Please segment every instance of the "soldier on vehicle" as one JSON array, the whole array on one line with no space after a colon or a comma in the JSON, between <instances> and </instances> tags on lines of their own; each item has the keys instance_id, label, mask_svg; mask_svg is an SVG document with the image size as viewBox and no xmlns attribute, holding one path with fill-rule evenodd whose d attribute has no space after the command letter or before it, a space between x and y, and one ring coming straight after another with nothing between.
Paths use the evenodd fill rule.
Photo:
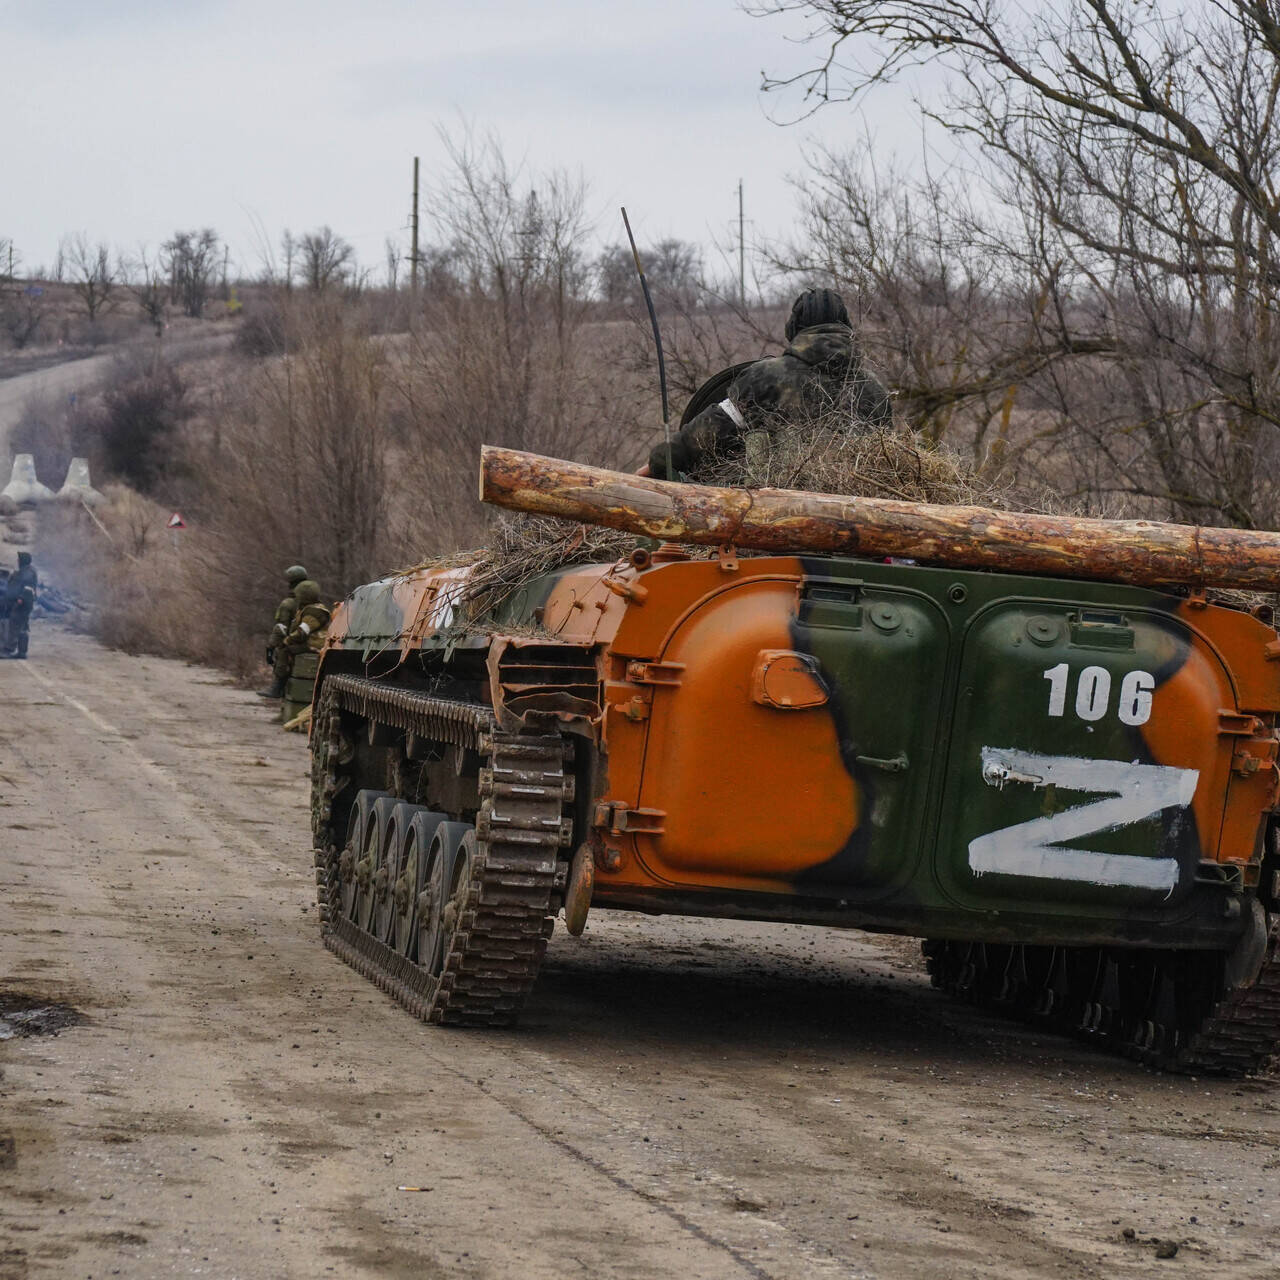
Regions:
<instances>
[{"instance_id":1,"label":"soldier on vehicle","mask_svg":"<svg viewBox=\"0 0 1280 1280\"><path fill-rule=\"evenodd\" d=\"M299 606L296 597L297 585L308 578L307 570L296 563L285 570L284 574L289 586L289 593L276 606L273 617L273 625L268 638L265 651L267 665L274 669L278 650L290 628ZM277 679L269 689L260 691L260 696L276 698L283 696L283 687Z\"/></svg>"},{"instance_id":2,"label":"soldier on vehicle","mask_svg":"<svg viewBox=\"0 0 1280 1280\"><path fill-rule=\"evenodd\" d=\"M298 607L285 634L274 649L274 683L268 690L260 691L260 697L283 698L296 655L308 650L317 651L323 647L331 615L329 608L322 603L320 589L314 581L305 578L295 586L294 594Z\"/></svg>"},{"instance_id":3,"label":"soldier on vehicle","mask_svg":"<svg viewBox=\"0 0 1280 1280\"><path fill-rule=\"evenodd\" d=\"M716 466L743 457L749 437L759 433L769 438L782 426L835 409L846 411L851 429L879 428L892 423L892 407L887 391L865 367L843 298L831 289L805 291L795 300L784 331L788 344L782 354L730 369L708 382L689 404L696 411L670 440L670 467L666 442L656 445L641 473L667 479L701 479ZM717 401L699 408L710 389Z\"/></svg>"},{"instance_id":4,"label":"soldier on vehicle","mask_svg":"<svg viewBox=\"0 0 1280 1280\"><path fill-rule=\"evenodd\" d=\"M6 580L0 607L0 617L4 624L2 656L6 658L27 659L28 653L30 616L35 604L38 580L30 552L18 552L18 567Z\"/></svg>"}]
</instances>

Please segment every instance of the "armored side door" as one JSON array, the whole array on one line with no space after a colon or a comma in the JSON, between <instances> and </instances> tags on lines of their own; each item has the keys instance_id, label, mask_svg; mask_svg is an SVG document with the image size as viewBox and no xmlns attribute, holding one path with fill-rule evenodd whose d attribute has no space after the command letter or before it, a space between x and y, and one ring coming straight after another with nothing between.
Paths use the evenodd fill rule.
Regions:
<instances>
[{"instance_id":1,"label":"armored side door","mask_svg":"<svg viewBox=\"0 0 1280 1280\"><path fill-rule=\"evenodd\" d=\"M705 597L674 630L649 675L654 682L639 804L661 831L637 837L637 853L651 874L672 884L777 891L856 901L886 895L907 881L920 861L947 662L949 623L938 603L918 591L857 576L864 567L849 561L798 562L795 575L750 579Z\"/></svg>"},{"instance_id":2,"label":"armored side door","mask_svg":"<svg viewBox=\"0 0 1280 1280\"><path fill-rule=\"evenodd\" d=\"M1060 599L998 599L975 612L965 629L935 860L936 879L951 902L992 917L1038 917L1051 934L1088 933L1088 921L1116 922L1174 918L1185 911L1202 859L1215 857L1235 748L1236 694L1221 656L1175 611L1129 604L1117 609L1067 597Z\"/></svg>"}]
</instances>

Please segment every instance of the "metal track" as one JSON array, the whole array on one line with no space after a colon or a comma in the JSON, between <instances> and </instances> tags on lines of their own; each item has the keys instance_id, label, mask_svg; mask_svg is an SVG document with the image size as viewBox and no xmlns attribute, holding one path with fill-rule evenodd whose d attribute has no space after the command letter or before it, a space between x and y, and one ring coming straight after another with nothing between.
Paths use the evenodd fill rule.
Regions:
<instances>
[{"instance_id":1,"label":"metal track","mask_svg":"<svg viewBox=\"0 0 1280 1280\"><path fill-rule=\"evenodd\" d=\"M1270 930L1265 956L1259 973L1252 984L1230 992L1220 1000L1210 1016L1189 1039L1183 1054L1185 1065L1179 1064L1179 1070L1201 1070L1214 1074L1239 1075L1262 1069L1280 1048L1280 920Z\"/></svg>"},{"instance_id":2,"label":"metal track","mask_svg":"<svg viewBox=\"0 0 1280 1280\"><path fill-rule=\"evenodd\" d=\"M1221 955L1199 952L1124 952L1117 949L1024 947L929 941L922 947L934 985L981 1007L1046 1023L1059 1031L1075 1034L1160 1070L1238 1077L1264 1069L1280 1049L1280 920L1272 925L1261 969L1251 984L1223 992Z\"/></svg>"},{"instance_id":3,"label":"metal track","mask_svg":"<svg viewBox=\"0 0 1280 1280\"><path fill-rule=\"evenodd\" d=\"M338 676L326 680L316 709L312 783L318 893L324 945L420 1018L457 1025L506 1025L514 1021L537 976L564 883L572 828L563 810L572 797L573 778L564 772L568 748L559 735L517 735L497 731L490 708L442 699L358 677ZM359 928L341 912L340 850L331 826L332 800L344 783L341 765L350 752L341 727L344 714L479 752L486 758L479 777L480 806L476 822L477 852L439 979Z\"/></svg>"}]
</instances>

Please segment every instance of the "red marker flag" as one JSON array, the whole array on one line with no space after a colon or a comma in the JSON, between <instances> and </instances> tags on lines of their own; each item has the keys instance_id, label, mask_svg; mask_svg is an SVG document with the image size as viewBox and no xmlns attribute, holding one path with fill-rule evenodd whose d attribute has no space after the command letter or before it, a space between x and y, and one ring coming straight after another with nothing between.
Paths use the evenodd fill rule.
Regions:
<instances>
[{"instance_id":1,"label":"red marker flag","mask_svg":"<svg viewBox=\"0 0 1280 1280\"><path fill-rule=\"evenodd\" d=\"M180 513L174 512L168 521L166 527L170 529L183 529L187 527Z\"/></svg>"}]
</instances>

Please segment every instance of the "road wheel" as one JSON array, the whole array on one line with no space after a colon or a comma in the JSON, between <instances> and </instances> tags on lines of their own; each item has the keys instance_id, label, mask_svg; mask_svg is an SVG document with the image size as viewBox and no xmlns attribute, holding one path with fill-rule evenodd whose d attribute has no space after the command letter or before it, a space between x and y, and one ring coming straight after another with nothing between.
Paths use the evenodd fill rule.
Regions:
<instances>
[{"instance_id":1,"label":"road wheel","mask_svg":"<svg viewBox=\"0 0 1280 1280\"><path fill-rule=\"evenodd\" d=\"M345 843L339 861L342 915L347 919L356 920L359 891L358 864L363 854L372 821L373 806L376 802L390 796L390 792L368 789L364 789L357 793L350 812Z\"/></svg>"},{"instance_id":2,"label":"road wheel","mask_svg":"<svg viewBox=\"0 0 1280 1280\"><path fill-rule=\"evenodd\" d=\"M440 976L470 884L471 867L475 846L474 828L465 823L441 822L437 828L429 851L425 893L426 901L419 906L418 964L433 976Z\"/></svg>"},{"instance_id":3,"label":"road wheel","mask_svg":"<svg viewBox=\"0 0 1280 1280\"><path fill-rule=\"evenodd\" d=\"M416 805L403 831L398 877L393 887L394 915L391 937L387 939L397 952L412 961L418 958L419 922L419 904L425 895L427 869L431 848L437 829L447 816Z\"/></svg>"},{"instance_id":4,"label":"road wheel","mask_svg":"<svg viewBox=\"0 0 1280 1280\"><path fill-rule=\"evenodd\" d=\"M362 931L371 932L378 898L385 887L385 873L382 866L382 855L387 826L391 813L401 802L393 795L382 795L373 802L366 827L361 856L356 863L356 875L357 889L355 922Z\"/></svg>"}]
</instances>

